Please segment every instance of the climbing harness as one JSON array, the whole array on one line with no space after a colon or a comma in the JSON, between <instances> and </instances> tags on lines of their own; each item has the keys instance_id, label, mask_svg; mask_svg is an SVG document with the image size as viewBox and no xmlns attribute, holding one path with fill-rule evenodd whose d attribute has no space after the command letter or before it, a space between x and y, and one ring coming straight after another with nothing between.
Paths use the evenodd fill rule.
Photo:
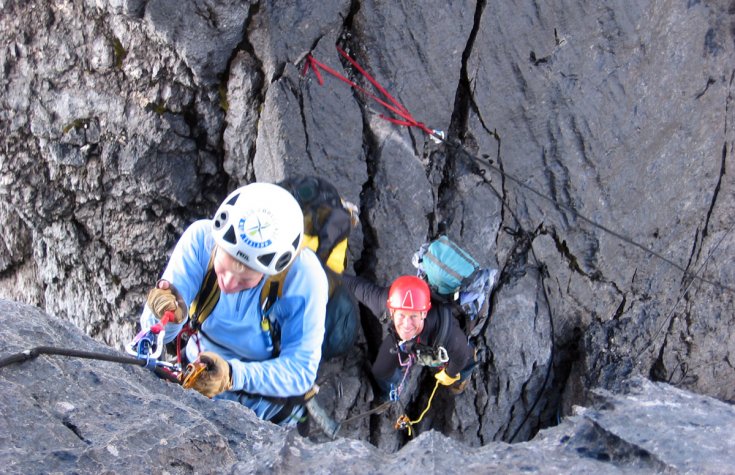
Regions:
<instances>
[{"instance_id":1,"label":"climbing harness","mask_svg":"<svg viewBox=\"0 0 735 475\"><path fill-rule=\"evenodd\" d=\"M435 394L440 383L437 379L434 387L432 392L428 400L425 408L418 418L412 422L405 413L403 415L399 416L394 426L395 430L407 430L409 436L412 436L413 434L412 426L419 423L423 418L430 408Z\"/></svg>"}]
</instances>

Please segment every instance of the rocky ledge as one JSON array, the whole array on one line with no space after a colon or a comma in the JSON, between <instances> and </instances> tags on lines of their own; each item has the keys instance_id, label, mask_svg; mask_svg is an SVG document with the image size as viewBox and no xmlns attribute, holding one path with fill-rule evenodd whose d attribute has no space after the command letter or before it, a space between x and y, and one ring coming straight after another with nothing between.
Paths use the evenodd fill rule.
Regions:
<instances>
[{"instance_id":1,"label":"rocky ledge","mask_svg":"<svg viewBox=\"0 0 735 475\"><path fill-rule=\"evenodd\" d=\"M160 379L144 368L97 360L51 355L43 355L0 368L2 418L0 424L0 463L4 473L171 473L456 473L458 465L472 473L674 473L723 474L735 471L735 408L718 400L640 378L627 381L619 394L596 389L590 407L580 407L554 427L543 430L531 441L515 444L493 442L475 449L432 430L420 434L395 453L386 453L364 441L344 438L320 444L256 418L251 411L235 403L211 400ZM4 343L0 360L40 345L116 355L114 350L88 337L70 323L51 316L34 307L0 299L0 334Z\"/></svg>"}]
</instances>

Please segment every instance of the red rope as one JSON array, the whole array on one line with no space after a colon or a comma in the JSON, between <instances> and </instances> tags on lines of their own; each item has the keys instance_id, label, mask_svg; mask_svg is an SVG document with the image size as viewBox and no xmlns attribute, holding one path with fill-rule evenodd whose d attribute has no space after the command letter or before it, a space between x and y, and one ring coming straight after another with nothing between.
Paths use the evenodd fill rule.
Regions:
<instances>
[{"instance_id":1,"label":"red rope","mask_svg":"<svg viewBox=\"0 0 735 475\"><path fill-rule=\"evenodd\" d=\"M360 72L385 99L383 99L347 78L332 68L317 60L310 54L306 57L306 61L302 73L305 76L310 70L314 71L316 78L320 85L325 84L320 70L325 72L348 84L353 88L361 92L401 118L397 119L380 114L379 117L395 124L410 127L416 127L432 137L437 133L433 130L428 128L425 124L414 119L408 110L394 98L390 95L386 89L381 85L363 68L342 49L337 47L340 54L356 69Z\"/></svg>"}]
</instances>

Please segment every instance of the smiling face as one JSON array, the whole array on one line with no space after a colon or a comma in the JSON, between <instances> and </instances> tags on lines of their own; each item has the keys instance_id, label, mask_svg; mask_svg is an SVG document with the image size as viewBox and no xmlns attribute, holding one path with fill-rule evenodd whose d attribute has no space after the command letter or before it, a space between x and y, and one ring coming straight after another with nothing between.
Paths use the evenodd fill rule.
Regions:
<instances>
[{"instance_id":1,"label":"smiling face","mask_svg":"<svg viewBox=\"0 0 735 475\"><path fill-rule=\"evenodd\" d=\"M262 279L264 274L258 272L246 266L235 259L221 248L217 247L215 251L214 266L218 284L221 291L226 294L235 293L256 287Z\"/></svg>"},{"instance_id":2,"label":"smiling face","mask_svg":"<svg viewBox=\"0 0 735 475\"><path fill-rule=\"evenodd\" d=\"M410 340L420 334L423 329L426 316L426 312L413 311L411 310L397 309L392 311L392 317L395 329L402 341L406 341Z\"/></svg>"}]
</instances>

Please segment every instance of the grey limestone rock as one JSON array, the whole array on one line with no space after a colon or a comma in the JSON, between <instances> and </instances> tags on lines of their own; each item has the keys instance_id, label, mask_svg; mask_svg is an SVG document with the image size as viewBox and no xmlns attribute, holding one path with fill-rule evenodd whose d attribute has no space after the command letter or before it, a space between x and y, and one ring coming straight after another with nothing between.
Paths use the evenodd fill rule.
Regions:
<instances>
[{"instance_id":1,"label":"grey limestone rock","mask_svg":"<svg viewBox=\"0 0 735 475\"><path fill-rule=\"evenodd\" d=\"M421 433L396 453L387 453L362 440L341 437L325 443L316 443L257 418L250 410L230 401L214 401L158 378L144 367L57 355L40 355L31 360L0 366L0 408L0 461L4 473L135 473L140 471L177 474L198 473L457 473L458 467L471 472L583 474L672 473L729 474L735 466L735 408L717 400L639 378L625 381L619 393L594 389L590 407L578 408L555 427L541 431L532 441L514 444L495 442L472 448L432 430ZM109 355L120 354L83 334L70 323L48 315L37 308L0 299L0 337L4 343L1 359L38 346L74 349Z\"/></svg>"},{"instance_id":2,"label":"grey limestone rock","mask_svg":"<svg viewBox=\"0 0 735 475\"><path fill-rule=\"evenodd\" d=\"M500 273L486 329L476 343L483 357L467 391L458 397L442 396L419 428L423 441L451 440L476 448L495 442L520 443L593 402L595 390L620 394L630 378L643 378L727 402L735 401L733 298L735 287L732 174L735 139L733 12L729 0L670 2L655 0L511 2L463 1L391 2L372 0L316 2L111 0L59 1L0 1L0 222L0 297L35 306L70 323L95 340L118 350L132 337L145 294L158 277L179 235L193 220L210 216L231 189L254 180L275 181L295 173L325 176L360 210L361 221L351 237L348 270L387 284L399 274L412 272L411 253L426 240L444 232ZM374 400L367 369L383 328L367 313L355 352L324 364L319 402L337 419L369 410ZM408 443L388 418L369 418L345 427L343 435L392 453ZM419 123L445 133L446 141L437 144L421 130L384 119L401 119L370 96L382 94L339 54L339 45ZM406 404L414 411L424 407L431 378L416 374ZM305 68L310 55L343 77ZM650 468L668 470L668 458L660 455ZM297 439L287 453L302 451ZM246 463L234 456L228 468Z\"/></svg>"}]
</instances>

